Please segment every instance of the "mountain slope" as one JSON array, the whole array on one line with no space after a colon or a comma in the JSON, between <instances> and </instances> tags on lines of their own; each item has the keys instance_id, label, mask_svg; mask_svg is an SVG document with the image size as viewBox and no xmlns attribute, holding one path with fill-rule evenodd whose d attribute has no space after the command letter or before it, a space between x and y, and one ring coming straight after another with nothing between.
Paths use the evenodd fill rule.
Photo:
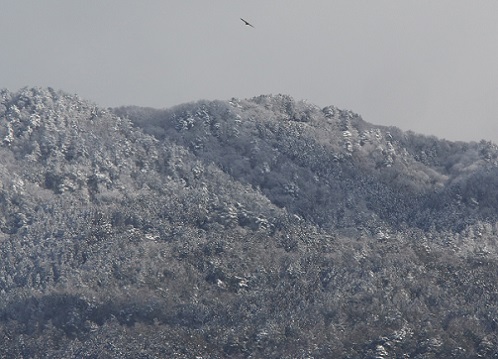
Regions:
<instances>
[{"instance_id":1,"label":"mountain slope","mask_svg":"<svg viewBox=\"0 0 498 359\"><path fill-rule=\"evenodd\" d=\"M496 146L490 143L454 143L369 124L353 113L332 107L322 108L284 96L261 96L254 99L190 103L166 110L131 107L106 110L74 96L48 89L24 89L15 93L4 90L0 93L0 253L0 350L8 357L264 357L489 357L496 354L498 305L497 261Z\"/></svg>"},{"instance_id":2,"label":"mountain slope","mask_svg":"<svg viewBox=\"0 0 498 359\"><path fill-rule=\"evenodd\" d=\"M465 219L470 224L482 219L496 220L496 193L489 195L496 182L493 178L497 167L498 148L492 143L456 143L402 132L395 128L385 128L368 124L352 112L330 107L321 110L307 103L296 101L286 95L257 97L251 100L233 100L229 102L202 102L165 110L126 108L116 109L118 114L129 117L131 121L160 140L170 141L190 149L205 163L214 163L237 180L259 188L275 204L325 227L353 226L355 219L350 216L361 216L356 220L364 222L372 215L378 216L393 226L403 223L426 230L433 224L444 230L459 231L458 223ZM475 184L486 181L490 187L483 191L477 190ZM467 204L480 203L471 210L459 208L462 201ZM461 213L460 218L454 218L457 212Z\"/></svg>"}]
</instances>

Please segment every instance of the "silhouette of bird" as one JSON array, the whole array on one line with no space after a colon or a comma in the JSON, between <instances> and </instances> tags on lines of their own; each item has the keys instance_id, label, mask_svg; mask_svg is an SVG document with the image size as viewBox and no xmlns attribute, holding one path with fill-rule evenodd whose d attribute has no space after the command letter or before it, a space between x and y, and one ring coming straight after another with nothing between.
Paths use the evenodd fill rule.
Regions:
<instances>
[{"instance_id":1,"label":"silhouette of bird","mask_svg":"<svg viewBox=\"0 0 498 359\"><path fill-rule=\"evenodd\" d=\"M254 26L247 21L241 18L240 18L244 23L246 26L249 26L254 28Z\"/></svg>"}]
</instances>

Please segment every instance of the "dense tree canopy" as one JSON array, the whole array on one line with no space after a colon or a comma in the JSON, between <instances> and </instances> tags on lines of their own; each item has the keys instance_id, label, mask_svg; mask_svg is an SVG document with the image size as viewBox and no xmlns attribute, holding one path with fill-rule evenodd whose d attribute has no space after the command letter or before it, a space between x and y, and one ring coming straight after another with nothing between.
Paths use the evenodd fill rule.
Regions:
<instances>
[{"instance_id":1,"label":"dense tree canopy","mask_svg":"<svg viewBox=\"0 0 498 359\"><path fill-rule=\"evenodd\" d=\"M105 109L71 95L49 89L23 89L17 92L0 91L0 350L6 357L51 358L97 357L102 358L208 357L351 358L473 358L498 356L498 175L498 148L493 144L451 142L369 124L352 112L330 106L323 109L285 95L186 104L166 110L132 107Z\"/></svg>"}]
</instances>

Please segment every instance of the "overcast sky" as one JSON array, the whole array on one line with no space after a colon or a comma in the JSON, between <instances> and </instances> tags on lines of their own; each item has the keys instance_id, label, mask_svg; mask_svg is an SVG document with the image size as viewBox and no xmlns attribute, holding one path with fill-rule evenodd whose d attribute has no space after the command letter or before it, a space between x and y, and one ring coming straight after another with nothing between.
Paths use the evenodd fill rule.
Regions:
<instances>
[{"instance_id":1,"label":"overcast sky","mask_svg":"<svg viewBox=\"0 0 498 359\"><path fill-rule=\"evenodd\" d=\"M321 107L331 105L359 113L366 121L381 125L390 125L451 140L491 140L498 143L498 0L211 0L2 0L0 11L0 87L14 91L26 86L47 86L77 94L102 106L136 105L162 108L201 99L248 98L262 94L288 94L297 99L304 99ZM245 27L240 17L252 23L256 28Z\"/></svg>"}]
</instances>

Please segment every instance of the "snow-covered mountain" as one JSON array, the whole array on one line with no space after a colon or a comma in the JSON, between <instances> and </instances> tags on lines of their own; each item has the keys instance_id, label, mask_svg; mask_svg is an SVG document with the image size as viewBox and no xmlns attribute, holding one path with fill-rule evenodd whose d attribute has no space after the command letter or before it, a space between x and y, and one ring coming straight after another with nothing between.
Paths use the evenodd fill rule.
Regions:
<instances>
[{"instance_id":1,"label":"snow-covered mountain","mask_svg":"<svg viewBox=\"0 0 498 359\"><path fill-rule=\"evenodd\" d=\"M489 357L497 354L498 280L498 148L492 143L451 142L370 124L353 112L332 107L321 108L285 95L267 95L245 100L201 101L166 109L131 107L105 109L72 95L50 89L23 89L17 92L0 91L0 349L9 357L291 357Z\"/></svg>"}]
</instances>

